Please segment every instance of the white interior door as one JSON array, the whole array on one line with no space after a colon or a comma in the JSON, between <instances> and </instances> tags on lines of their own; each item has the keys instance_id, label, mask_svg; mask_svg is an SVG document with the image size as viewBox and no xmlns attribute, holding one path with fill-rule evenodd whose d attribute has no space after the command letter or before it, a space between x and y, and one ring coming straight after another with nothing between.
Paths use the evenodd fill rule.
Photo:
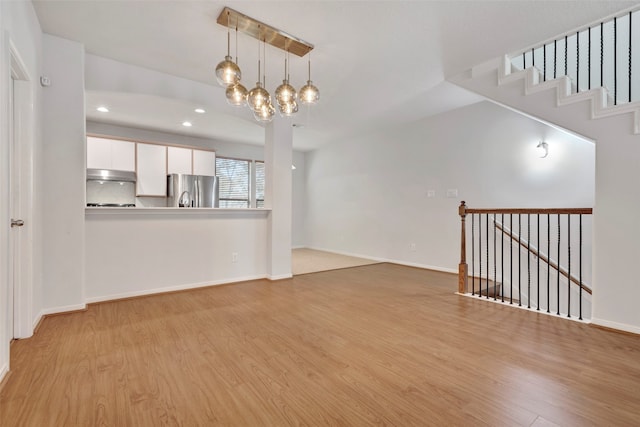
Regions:
<instances>
[{"instance_id":1,"label":"white interior door","mask_svg":"<svg viewBox=\"0 0 640 427\"><path fill-rule=\"evenodd\" d=\"M15 157L14 130L14 87L15 80L12 74L9 90L9 185L9 201L11 220L11 230L9 234L9 275L8 298L7 306L8 312L7 318L9 322L8 329L10 333L9 338L11 340L15 337L14 328L15 327L14 316L15 311L14 306L14 298L16 278L15 257L17 241L16 235L18 226L14 225L15 217L14 209L15 203L14 197L15 169L14 161Z\"/></svg>"},{"instance_id":2,"label":"white interior door","mask_svg":"<svg viewBox=\"0 0 640 427\"><path fill-rule=\"evenodd\" d=\"M11 45L11 73L9 123L9 210L11 217L9 237L9 274L8 299L7 303L10 338L25 338L31 336L33 332L32 299L33 257L33 223L32 218L33 205L33 167L33 95L26 68Z\"/></svg>"}]
</instances>

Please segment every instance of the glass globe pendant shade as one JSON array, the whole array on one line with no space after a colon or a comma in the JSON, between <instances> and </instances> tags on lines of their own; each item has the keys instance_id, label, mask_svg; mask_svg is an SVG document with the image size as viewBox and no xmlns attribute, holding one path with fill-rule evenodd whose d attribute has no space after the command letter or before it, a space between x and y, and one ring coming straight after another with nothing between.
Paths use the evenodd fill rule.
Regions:
<instances>
[{"instance_id":1,"label":"glass globe pendant shade","mask_svg":"<svg viewBox=\"0 0 640 427\"><path fill-rule=\"evenodd\" d=\"M275 93L275 98L279 106L285 105L294 102L297 98L297 94L295 88L289 84L289 82L286 78L281 85L276 88Z\"/></svg>"},{"instance_id":2,"label":"glass globe pendant shade","mask_svg":"<svg viewBox=\"0 0 640 427\"><path fill-rule=\"evenodd\" d=\"M283 117L290 117L297 113L298 111L298 104L294 101L291 102L286 104L278 104L280 115Z\"/></svg>"},{"instance_id":3,"label":"glass globe pendant shade","mask_svg":"<svg viewBox=\"0 0 640 427\"><path fill-rule=\"evenodd\" d=\"M231 105L240 107L244 106L247 101L248 92L246 88L241 84L240 83L230 86L226 89L226 96L227 102Z\"/></svg>"},{"instance_id":4,"label":"glass globe pendant shade","mask_svg":"<svg viewBox=\"0 0 640 427\"><path fill-rule=\"evenodd\" d=\"M254 118L260 122L267 123L272 121L275 114L275 108L269 103L265 103L256 111L254 111Z\"/></svg>"},{"instance_id":5,"label":"glass globe pendant shade","mask_svg":"<svg viewBox=\"0 0 640 427\"><path fill-rule=\"evenodd\" d=\"M241 71L237 64L233 63L232 57L227 55L224 61L222 61L217 65L215 70L216 78L219 84L224 87L227 87L235 85L239 83L241 79Z\"/></svg>"},{"instance_id":6,"label":"glass globe pendant shade","mask_svg":"<svg viewBox=\"0 0 640 427\"><path fill-rule=\"evenodd\" d=\"M249 91L247 98L247 103L250 108L255 112L259 112L263 105L270 104L270 95L267 90L262 87L262 83L257 82L255 87Z\"/></svg>"},{"instance_id":7,"label":"glass globe pendant shade","mask_svg":"<svg viewBox=\"0 0 640 427\"><path fill-rule=\"evenodd\" d=\"M301 88L299 92L299 97L300 101L304 104L316 104L319 99L319 92L318 88L313 85L311 80L308 80L306 85Z\"/></svg>"}]
</instances>

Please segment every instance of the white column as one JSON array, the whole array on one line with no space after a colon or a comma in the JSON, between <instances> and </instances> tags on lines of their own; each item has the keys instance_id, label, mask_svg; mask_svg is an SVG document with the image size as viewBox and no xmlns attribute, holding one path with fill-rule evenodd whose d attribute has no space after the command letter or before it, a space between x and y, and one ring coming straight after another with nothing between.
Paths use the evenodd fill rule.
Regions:
<instances>
[{"instance_id":1,"label":"white column","mask_svg":"<svg viewBox=\"0 0 640 427\"><path fill-rule=\"evenodd\" d=\"M84 69L84 45L51 35L43 34L43 74L50 78L51 85L42 90L43 156L43 169L40 174L43 180L43 306L44 313L62 312L84 308L85 252L85 203L86 151Z\"/></svg>"},{"instance_id":2,"label":"white column","mask_svg":"<svg viewBox=\"0 0 640 427\"><path fill-rule=\"evenodd\" d=\"M267 253L267 272L269 280L277 280L291 277L292 211L292 143L293 135L291 121L277 117L266 127L265 142L265 175L266 180L265 195L265 207L271 209L268 222Z\"/></svg>"}]
</instances>

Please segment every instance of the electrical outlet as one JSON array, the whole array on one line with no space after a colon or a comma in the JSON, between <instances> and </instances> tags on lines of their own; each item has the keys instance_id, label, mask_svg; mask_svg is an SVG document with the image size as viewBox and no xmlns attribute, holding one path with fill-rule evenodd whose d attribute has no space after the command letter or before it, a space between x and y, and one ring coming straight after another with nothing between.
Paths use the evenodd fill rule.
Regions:
<instances>
[{"instance_id":1,"label":"electrical outlet","mask_svg":"<svg viewBox=\"0 0 640 427\"><path fill-rule=\"evenodd\" d=\"M427 198L434 198L436 195L436 191L434 190L428 190L427 193Z\"/></svg>"},{"instance_id":2,"label":"electrical outlet","mask_svg":"<svg viewBox=\"0 0 640 427\"><path fill-rule=\"evenodd\" d=\"M410 251L415 252L416 250L416 243L411 243L410 246Z\"/></svg>"},{"instance_id":3,"label":"electrical outlet","mask_svg":"<svg viewBox=\"0 0 640 427\"><path fill-rule=\"evenodd\" d=\"M446 197L449 198L454 198L458 197L458 190L456 189L447 189L446 192Z\"/></svg>"},{"instance_id":4,"label":"electrical outlet","mask_svg":"<svg viewBox=\"0 0 640 427\"><path fill-rule=\"evenodd\" d=\"M233 263L237 263L238 259L238 253L234 252L231 254L232 262Z\"/></svg>"}]
</instances>

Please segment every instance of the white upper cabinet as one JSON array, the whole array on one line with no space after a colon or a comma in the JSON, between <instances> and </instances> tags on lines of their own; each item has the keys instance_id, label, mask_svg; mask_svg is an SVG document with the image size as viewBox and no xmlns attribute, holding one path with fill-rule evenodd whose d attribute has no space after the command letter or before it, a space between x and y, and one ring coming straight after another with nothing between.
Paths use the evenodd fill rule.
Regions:
<instances>
[{"instance_id":1,"label":"white upper cabinet","mask_svg":"<svg viewBox=\"0 0 640 427\"><path fill-rule=\"evenodd\" d=\"M193 175L200 175L215 176L215 152L211 151L193 150Z\"/></svg>"},{"instance_id":2,"label":"white upper cabinet","mask_svg":"<svg viewBox=\"0 0 640 427\"><path fill-rule=\"evenodd\" d=\"M162 197L166 196L167 172L167 147L161 145L137 143L137 196L157 196Z\"/></svg>"},{"instance_id":3,"label":"white upper cabinet","mask_svg":"<svg viewBox=\"0 0 640 427\"><path fill-rule=\"evenodd\" d=\"M168 160L167 161L167 174L193 174L192 163L192 149L169 146L167 149Z\"/></svg>"},{"instance_id":4,"label":"white upper cabinet","mask_svg":"<svg viewBox=\"0 0 640 427\"><path fill-rule=\"evenodd\" d=\"M113 139L87 136L87 168L132 171L137 173L136 196L143 196L166 197L167 175L173 173L215 176L215 152L211 151L164 145L132 142Z\"/></svg>"},{"instance_id":5,"label":"white upper cabinet","mask_svg":"<svg viewBox=\"0 0 640 427\"><path fill-rule=\"evenodd\" d=\"M135 171L135 143L127 141L109 139L105 138L87 137L87 168L106 169L128 171Z\"/></svg>"}]
</instances>

